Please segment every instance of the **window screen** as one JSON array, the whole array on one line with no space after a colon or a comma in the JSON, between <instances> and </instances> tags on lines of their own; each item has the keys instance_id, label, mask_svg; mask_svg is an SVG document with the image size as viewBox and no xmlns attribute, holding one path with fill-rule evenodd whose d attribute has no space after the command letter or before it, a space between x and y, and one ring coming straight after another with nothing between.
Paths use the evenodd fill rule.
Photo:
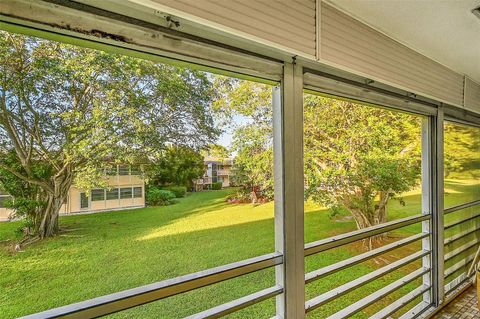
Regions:
<instances>
[{"instance_id":1,"label":"window screen","mask_svg":"<svg viewBox=\"0 0 480 319\"><path fill-rule=\"evenodd\" d=\"M118 200L119 198L119 188L113 188L115 189L107 190L106 193L106 199L109 200Z\"/></svg>"},{"instance_id":2,"label":"window screen","mask_svg":"<svg viewBox=\"0 0 480 319\"><path fill-rule=\"evenodd\" d=\"M91 200L94 201L101 201L105 200L105 191L102 189L95 189L91 191Z\"/></svg>"},{"instance_id":3,"label":"window screen","mask_svg":"<svg viewBox=\"0 0 480 319\"><path fill-rule=\"evenodd\" d=\"M80 208L85 209L83 208L88 208L89 206L89 201L87 195L86 197L86 193L81 193L80 196Z\"/></svg>"},{"instance_id":4,"label":"window screen","mask_svg":"<svg viewBox=\"0 0 480 319\"><path fill-rule=\"evenodd\" d=\"M130 187L126 188L121 188L120 191L120 197L121 199L125 199L132 198L132 188Z\"/></svg>"},{"instance_id":5,"label":"window screen","mask_svg":"<svg viewBox=\"0 0 480 319\"><path fill-rule=\"evenodd\" d=\"M134 187L133 190L133 197L136 198L142 198L142 187Z\"/></svg>"}]
</instances>

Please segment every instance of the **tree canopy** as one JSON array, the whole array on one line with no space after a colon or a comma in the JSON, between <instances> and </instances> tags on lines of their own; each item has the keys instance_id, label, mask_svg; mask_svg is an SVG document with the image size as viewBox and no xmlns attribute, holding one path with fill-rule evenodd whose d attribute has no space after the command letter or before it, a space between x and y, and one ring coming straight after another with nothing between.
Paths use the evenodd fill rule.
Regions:
<instances>
[{"instance_id":1,"label":"tree canopy","mask_svg":"<svg viewBox=\"0 0 480 319\"><path fill-rule=\"evenodd\" d=\"M342 207L348 210L355 219L359 228L368 227L386 221L388 200L417 186L420 178L421 119L411 115L334 99L310 95L306 95L304 101L304 156L305 196L327 207L335 208ZM271 87L255 83L223 80L223 96L214 103L214 110L229 119L242 118L234 127L233 150L236 154L234 162L234 180L248 189L259 190L269 199L273 198L273 164Z\"/></svg>"},{"instance_id":2,"label":"tree canopy","mask_svg":"<svg viewBox=\"0 0 480 319\"><path fill-rule=\"evenodd\" d=\"M306 196L328 207L344 207L354 216L359 228L369 227L387 221L387 206L388 200L416 187L420 179L421 169L421 118L411 115L379 108L360 105L351 102L322 97L307 95L304 101L304 152Z\"/></svg>"},{"instance_id":3,"label":"tree canopy","mask_svg":"<svg viewBox=\"0 0 480 319\"><path fill-rule=\"evenodd\" d=\"M212 141L218 134L211 116L210 107L213 95L213 87L204 73L147 61L10 33L0 32L0 155L13 151L19 165L12 165L4 156L0 156L0 168L26 183L40 188L43 205L37 230L40 237L52 236L58 229L58 212L72 183L78 183L87 188L101 184L106 159L125 162L134 162L137 155L154 156L171 144L179 145L198 150ZM34 166L38 161L48 166L49 176L37 176Z\"/></svg>"},{"instance_id":4,"label":"tree canopy","mask_svg":"<svg viewBox=\"0 0 480 319\"><path fill-rule=\"evenodd\" d=\"M217 77L215 84L218 88L217 92L218 96L213 105L213 110L219 118L223 120L224 125L233 129L233 138L231 152L235 154L232 179L233 184L243 186L238 195L242 199L247 199L251 197L269 200L273 198L274 193L273 166L272 98L272 90L270 86L251 82L222 77Z\"/></svg>"},{"instance_id":5,"label":"tree canopy","mask_svg":"<svg viewBox=\"0 0 480 319\"><path fill-rule=\"evenodd\" d=\"M194 179L200 178L205 172L203 156L198 152L190 148L183 146L170 145L151 161L149 165L149 184L163 186L172 185L191 187Z\"/></svg>"}]
</instances>

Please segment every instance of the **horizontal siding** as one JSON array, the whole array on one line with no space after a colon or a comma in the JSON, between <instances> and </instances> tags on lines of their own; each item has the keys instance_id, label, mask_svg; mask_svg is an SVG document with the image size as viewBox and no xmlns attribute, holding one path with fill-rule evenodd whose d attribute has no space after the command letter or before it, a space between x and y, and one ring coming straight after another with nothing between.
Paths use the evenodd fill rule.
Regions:
<instances>
[{"instance_id":1,"label":"horizontal siding","mask_svg":"<svg viewBox=\"0 0 480 319\"><path fill-rule=\"evenodd\" d=\"M427 95L452 104L463 105L463 76L426 57L353 18L322 2L320 24L321 29L320 50L320 55L323 60L332 62L367 75L402 87L413 92Z\"/></svg>"},{"instance_id":2,"label":"horizontal siding","mask_svg":"<svg viewBox=\"0 0 480 319\"><path fill-rule=\"evenodd\" d=\"M468 78L465 78L465 108L475 112L480 113L480 84L477 83Z\"/></svg>"},{"instance_id":3,"label":"horizontal siding","mask_svg":"<svg viewBox=\"0 0 480 319\"><path fill-rule=\"evenodd\" d=\"M315 36L315 0L278 1L260 0L197 0L193 1L187 0L153 0L160 4L186 13L248 34L306 54L314 56L316 51Z\"/></svg>"}]
</instances>

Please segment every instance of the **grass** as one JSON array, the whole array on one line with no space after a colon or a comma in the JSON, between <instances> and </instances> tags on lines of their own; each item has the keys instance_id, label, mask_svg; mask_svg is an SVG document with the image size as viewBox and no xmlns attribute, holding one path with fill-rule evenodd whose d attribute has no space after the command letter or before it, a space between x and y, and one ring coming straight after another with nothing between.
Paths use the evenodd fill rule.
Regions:
<instances>
[{"instance_id":1,"label":"grass","mask_svg":"<svg viewBox=\"0 0 480 319\"><path fill-rule=\"evenodd\" d=\"M60 224L69 231L55 238L31 245L21 252L12 253L9 247L16 236L15 230L21 222L1 223L0 228L0 282L0 318L12 318L197 271L264 254L274 252L274 236L273 203L254 206L247 204L227 204L224 199L230 190L192 193L172 206L63 217ZM111 318L180 318L273 285L275 281L274 269L268 269L184 294L115 314ZM305 207L305 238L307 242L354 230L356 224L346 217L333 222L326 210L308 202ZM400 252L395 252L373 261L364 263L307 285L307 299L368 273L383 264L400 258ZM324 318L373 291L381 288L419 265L418 263L384 277L313 312L308 318ZM359 245L352 245L306 258L306 270L309 271L358 254ZM478 181L448 181L446 200L446 206L468 200L479 189ZM418 190L404 195L405 207L395 200L389 204L389 213L392 220L421 212L421 197ZM271 318L275 312L275 305L272 299L233 314L228 318ZM395 232L392 236L405 236L419 231L419 225L404 228L401 232ZM403 294L416 285L408 285L397 294ZM379 305L367 308L366 314L370 314L377 309ZM418 249L418 245L401 252L405 254L414 249ZM365 318L365 314L361 313L356 317ZM383 303L391 302L392 296Z\"/></svg>"}]
</instances>

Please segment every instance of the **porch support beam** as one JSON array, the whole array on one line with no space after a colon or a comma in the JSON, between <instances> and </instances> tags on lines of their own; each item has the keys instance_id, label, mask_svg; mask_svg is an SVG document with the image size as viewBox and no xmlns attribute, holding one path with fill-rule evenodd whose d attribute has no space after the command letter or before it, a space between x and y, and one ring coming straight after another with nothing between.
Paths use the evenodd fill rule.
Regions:
<instances>
[{"instance_id":1,"label":"porch support beam","mask_svg":"<svg viewBox=\"0 0 480 319\"><path fill-rule=\"evenodd\" d=\"M303 195L304 190L303 171L303 76L302 67L293 63L285 63L281 86L273 90L274 124L275 201L275 216L276 250L284 255L284 264L276 267L276 283L284 288L284 293L277 297L277 305L276 310L277 318L298 319L304 318L305 314L304 246L304 218Z\"/></svg>"},{"instance_id":2,"label":"porch support beam","mask_svg":"<svg viewBox=\"0 0 480 319\"><path fill-rule=\"evenodd\" d=\"M443 304L445 295L444 282L444 268L445 264L444 259L444 108L440 105L436 116L430 117L430 127L429 131L430 139L430 162L431 164L429 181L431 189L430 193L431 225L432 239L431 237L432 251L432 303L437 307Z\"/></svg>"}]
</instances>

